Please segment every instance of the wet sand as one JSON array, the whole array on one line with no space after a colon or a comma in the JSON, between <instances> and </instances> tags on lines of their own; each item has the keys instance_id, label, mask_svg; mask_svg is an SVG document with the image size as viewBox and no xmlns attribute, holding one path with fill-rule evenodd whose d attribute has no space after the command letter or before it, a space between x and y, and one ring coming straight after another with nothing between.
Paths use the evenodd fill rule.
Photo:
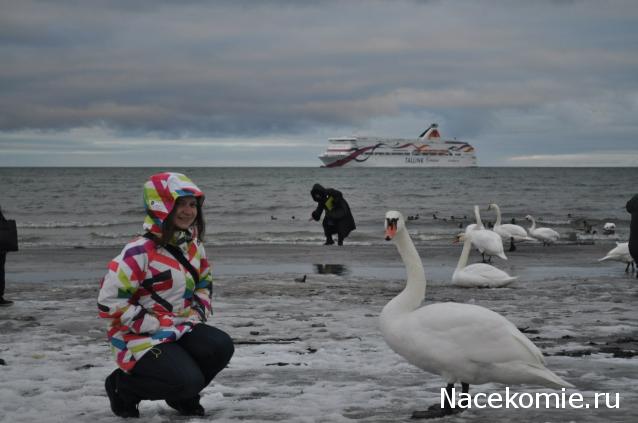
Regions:
<instances>
[{"instance_id":1,"label":"wet sand","mask_svg":"<svg viewBox=\"0 0 638 423\"><path fill-rule=\"evenodd\" d=\"M410 366L386 346L378 329L377 317L383 305L404 288L405 271L395 247L391 243L371 246L266 245L208 246L208 253L215 265L214 324L230 333L238 345L230 366L203 392L202 402L208 411L206 419L182 419L188 421L381 422L408 421L412 411L438 402L443 379ZM624 272L624 263L597 262L614 244L570 244L547 247L523 244L504 261L495 258L494 265L520 278L509 287L497 289L463 289L448 285L461 248L457 245L433 247L418 246L429 282L425 302L456 301L481 305L501 313L518 326L545 354L548 367L574 385L587 398L595 392L620 393L620 409L472 409L445 421L507 422L517 419L524 421L634 422L638 413L638 280ZM98 319L95 304L99 281L109 260L119 252L115 249L81 249L73 250L27 250L7 256L7 297L17 302L13 307L0 309L0 356L7 364L0 367L0 398L7 421L120 421L110 414L102 383L113 366L104 335L104 323ZM142 402L142 421L173 421L177 415L162 402ZM471 387L476 392L503 392L505 387L497 383ZM549 392L535 386L516 386L518 392ZM63 410L54 420L44 420L50 407ZM294 281L305 274L306 282Z\"/></svg>"}]
</instances>

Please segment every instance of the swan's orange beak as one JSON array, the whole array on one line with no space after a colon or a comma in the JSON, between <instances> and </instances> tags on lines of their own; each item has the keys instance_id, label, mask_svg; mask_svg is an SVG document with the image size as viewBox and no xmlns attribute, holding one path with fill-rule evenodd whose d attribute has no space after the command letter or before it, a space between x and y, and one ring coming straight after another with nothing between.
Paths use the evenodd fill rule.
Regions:
<instances>
[{"instance_id":1,"label":"swan's orange beak","mask_svg":"<svg viewBox=\"0 0 638 423\"><path fill-rule=\"evenodd\" d=\"M396 234L397 230L396 224L391 224L391 223L386 227L385 234L385 240L388 241L392 239Z\"/></svg>"}]
</instances>

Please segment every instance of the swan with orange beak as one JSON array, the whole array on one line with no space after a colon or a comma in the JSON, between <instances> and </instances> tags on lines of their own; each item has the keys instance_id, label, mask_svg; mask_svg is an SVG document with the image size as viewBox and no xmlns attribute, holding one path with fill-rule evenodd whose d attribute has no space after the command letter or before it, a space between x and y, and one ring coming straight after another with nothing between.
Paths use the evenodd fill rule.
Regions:
<instances>
[{"instance_id":1,"label":"swan with orange beak","mask_svg":"<svg viewBox=\"0 0 638 423\"><path fill-rule=\"evenodd\" d=\"M385 305L379 316L379 322L382 336L391 349L415 366L442 377L446 383L447 398L451 398L455 383L461 383L462 393L469 393L469 385L496 382L508 385L519 384L531 384L554 388L572 387L572 385L545 367L542 352L510 322L504 316L478 305L450 302L422 305L426 290L426 282L423 264L406 228L403 216L397 211L388 211L385 216L385 239L394 242L405 266L407 275L405 288ZM426 411L416 411L412 418L437 418L462 411L447 400L442 404L432 407Z\"/></svg>"}]
</instances>

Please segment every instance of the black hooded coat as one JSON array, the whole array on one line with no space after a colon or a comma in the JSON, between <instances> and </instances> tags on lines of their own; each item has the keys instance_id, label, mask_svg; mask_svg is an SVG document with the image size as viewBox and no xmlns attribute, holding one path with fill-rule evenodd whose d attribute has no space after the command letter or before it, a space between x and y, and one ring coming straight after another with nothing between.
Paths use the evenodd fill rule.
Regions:
<instances>
[{"instance_id":1,"label":"black hooded coat","mask_svg":"<svg viewBox=\"0 0 638 423\"><path fill-rule=\"evenodd\" d=\"M352 230L356 229L356 225L352 214L348 204L340 191L330 188L325 188L319 184L315 184L311 191L311 195L314 201L318 203L317 207L312 213L312 217L315 221L319 221L323 212L325 211L323 225L326 236L337 233L340 239L345 239Z\"/></svg>"},{"instance_id":2,"label":"black hooded coat","mask_svg":"<svg viewBox=\"0 0 638 423\"><path fill-rule=\"evenodd\" d=\"M638 263L638 194L636 194L627 202L626 207L627 210L631 215L630 231L629 242L628 244L630 253L635 262Z\"/></svg>"}]
</instances>

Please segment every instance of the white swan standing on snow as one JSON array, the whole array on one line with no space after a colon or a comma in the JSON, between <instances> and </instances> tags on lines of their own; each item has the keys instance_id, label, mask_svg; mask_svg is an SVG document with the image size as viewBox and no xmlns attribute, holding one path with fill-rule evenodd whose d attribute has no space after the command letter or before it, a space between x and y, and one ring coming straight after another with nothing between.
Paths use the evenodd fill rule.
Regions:
<instances>
[{"instance_id":1,"label":"white swan standing on snow","mask_svg":"<svg viewBox=\"0 0 638 423\"><path fill-rule=\"evenodd\" d=\"M493 231L485 229L480 216L478 205L474 205L474 211L476 224L469 225L466 229L465 233L472 232L471 242L477 248L482 255L483 262L486 262L485 255L490 256L489 261L491 261L491 256L498 256L504 260L508 260L504 253L503 245L501 237Z\"/></svg>"},{"instance_id":2,"label":"white swan standing on snow","mask_svg":"<svg viewBox=\"0 0 638 423\"><path fill-rule=\"evenodd\" d=\"M425 295L426 281L422 262L406 228L403 216L398 211L388 211L385 216L386 240L393 240L406 267L407 279L405 289L386 304L380 315L380 329L387 344L410 363L428 372L440 375L447 383L446 390L450 399L455 382L461 382L463 392L468 392L470 384L479 384L494 382L508 384L534 384L553 388L574 387L546 368L541 351L510 322L501 315L483 307L475 305L449 302L432 304L420 307ZM439 417L461 411L452 407L447 399L441 409L431 407L429 411L415 413L413 417Z\"/></svg>"},{"instance_id":3,"label":"white swan standing on snow","mask_svg":"<svg viewBox=\"0 0 638 423\"><path fill-rule=\"evenodd\" d=\"M527 215L526 218L527 220L532 222L532 224L528 230L529 235L532 237L542 241L543 245L549 245L557 241L560 237L559 233L552 229L544 227L536 228L536 224L535 220L531 215Z\"/></svg>"},{"instance_id":4,"label":"white swan standing on snow","mask_svg":"<svg viewBox=\"0 0 638 423\"><path fill-rule=\"evenodd\" d=\"M619 243L617 242L617 246L608 252L605 257L599 259L600 262L608 260L617 261L627 263L627 266L624 272L628 272L630 264L633 272L635 268L634 261L629 252L628 242Z\"/></svg>"},{"instance_id":5,"label":"white swan standing on snow","mask_svg":"<svg viewBox=\"0 0 638 423\"><path fill-rule=\"evenodd\" d=\"M496 220L493 229L493 231L500 235L503 240L510 240L510 246L509 251L516 251L515 243L517 241L533 241L534 239L528 236L527 231L522 226L514 224L501 224L501 214L499 206L494 203L488 205L488 210L494 209L496 212Z\"/></svg>"},{"instance_id":6,"label":"white swan standing on snow","mask_svg":"<svg viewBox=\"0 0 638 423\"><path fill-rule=\"evenodd\" d=\"M452 277L452 283L457 286L464 287L485 287L494 288L506 286L518 278L509 275L505 272L491 265L483 263L477 263L467 266L471 245L471 239L473 232L471 231L465 234L458 234L456 242L463 242L463 249L456 268Z\"/></svg>"}]
</instances>

